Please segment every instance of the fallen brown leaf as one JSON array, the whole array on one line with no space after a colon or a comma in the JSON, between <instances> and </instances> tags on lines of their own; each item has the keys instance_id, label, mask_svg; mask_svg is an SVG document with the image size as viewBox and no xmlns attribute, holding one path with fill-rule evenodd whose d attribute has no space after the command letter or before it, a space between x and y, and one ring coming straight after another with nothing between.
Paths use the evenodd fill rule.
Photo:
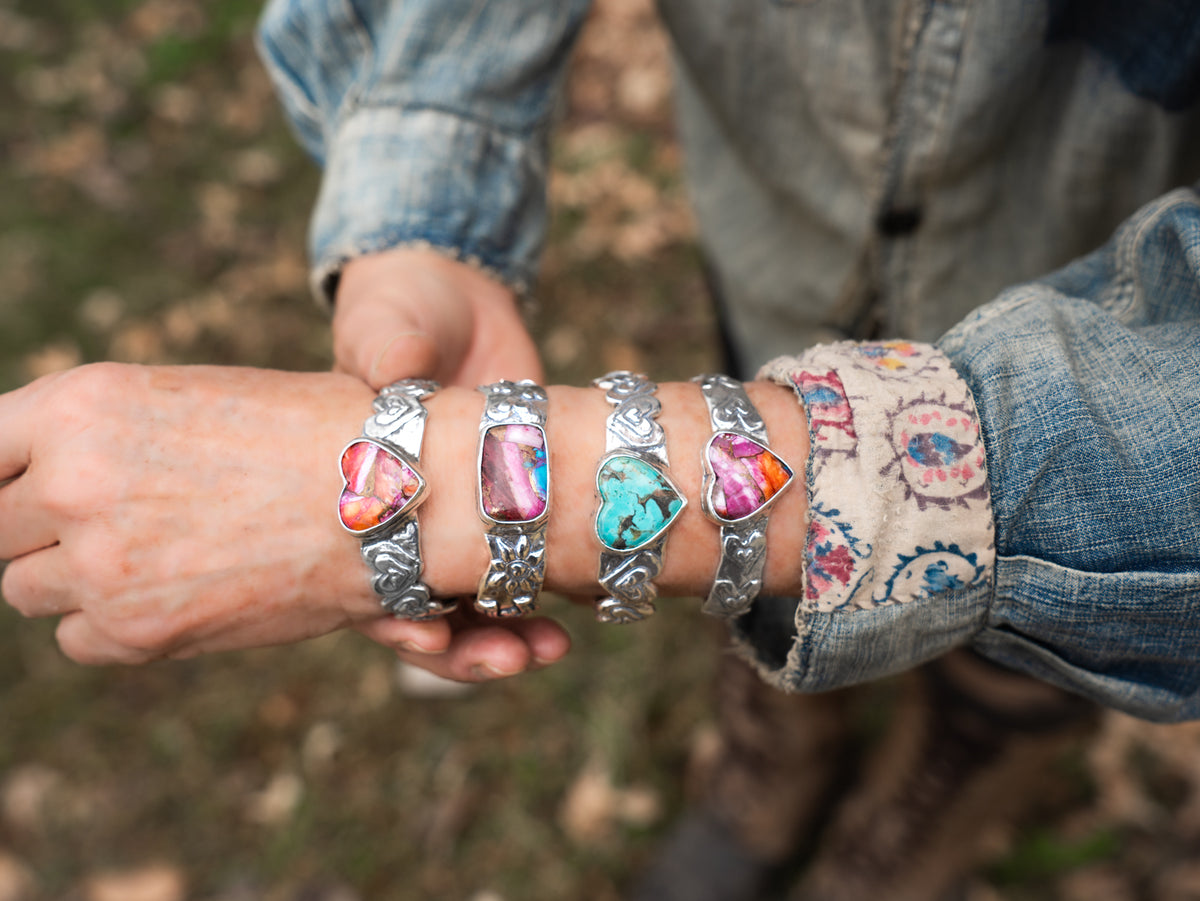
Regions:
<instances>
[{"instance_id":1,"label":"fallen brown leaf","mask_svg":"<svg viewBox=\"0 0 1200 901\"><path fill-rule=\"evenodd\" d=\"M177 866L165 863L159 863L133 869L95 874L86 880L83 889L84 901L183 901L186 896L186 881L182 872Z\"/></svg>"},{"instance_id":2,"label":"fallen brown leaf","mask_svg":"<svg viewBox=\"0 0 1200 901\"><path fill-rule=\"evenodd\" d=\"M34 897L35 881L31 870L15 857L0 850L0 901L31 901Z\"/></svg>"}]
</instances>

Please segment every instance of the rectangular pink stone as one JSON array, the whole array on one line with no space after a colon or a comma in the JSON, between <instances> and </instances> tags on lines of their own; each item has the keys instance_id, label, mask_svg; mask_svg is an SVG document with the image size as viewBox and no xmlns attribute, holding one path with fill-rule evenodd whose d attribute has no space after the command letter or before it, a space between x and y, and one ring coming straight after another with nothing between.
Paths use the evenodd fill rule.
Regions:
<instances>
[{"instance_id":1,"label":"rectangular pink stone","mask_svg":"<svg viewBox=\"0 0 1200 901\"><path fill-rule=\"evenodd\" d=\"M516 424L490 427L484 434L480 464L480 488L481 508L486 516L497 522L527 522L538 518L546 511L548 494L548 463L544 431L538 426Z\"/></svg>"}]
</instances>

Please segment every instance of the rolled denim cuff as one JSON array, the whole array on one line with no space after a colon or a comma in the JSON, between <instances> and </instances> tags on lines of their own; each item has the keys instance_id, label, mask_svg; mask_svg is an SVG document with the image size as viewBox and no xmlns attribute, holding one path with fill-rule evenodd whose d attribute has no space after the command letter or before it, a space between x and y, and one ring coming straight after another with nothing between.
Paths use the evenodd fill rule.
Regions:
<instances>
[{"instance_id":1,"label":"rolled denim cuff","mask_svg":"<svg viewBox=\"0 0 1200 901\"><path fill-rule=\"evenodd\" d=\"M401 246L426 246L472 264L523 295L533 280L546 225L546 151L538 140L502 133L481 123L433 109L362 107L343 120L329 149L323 181L310 227L313 293L322 304L332 304L341 269L350 258Z\"/></svg>"},{"instance_id":2,"label":"rolled denim cuff","mask_svg":"<svg viewBox=\"0 0 1200 901\"><path fill-rule=\"evenodd\" d=\"M865 681L902 671L970 641L986 622L995 568L994 530L985 450L973 397L945 355L932 346L907 342L843 343L816 346L799 357L783 357L768 363L758 375L794 389L807 414L811 445L806 470L808 498L807 542L802 562L804 593L799 599L759 599L762 606L734 626L735 636L768 680L790 690L817 691ZM781 626L788 640L779 641Z\"/></svg>"}]
</instances>

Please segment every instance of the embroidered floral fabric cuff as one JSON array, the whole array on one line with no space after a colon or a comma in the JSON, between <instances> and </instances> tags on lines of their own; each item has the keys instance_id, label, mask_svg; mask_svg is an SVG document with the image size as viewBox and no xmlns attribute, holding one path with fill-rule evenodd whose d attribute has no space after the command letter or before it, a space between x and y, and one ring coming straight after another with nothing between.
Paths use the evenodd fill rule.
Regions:
<instances>
[{"instance_id":1,"label":"embroidered floral fabric cuff","mask_svg":"<svg viewBox=\"0 0 1200 901\"><path fill-rule=\"evenodd\" d=\"M975 405L968 389L943 353L932 346L907 342L843 343L816 346L798 357L781 357L765 365L759 376L794 388L807 411L811 444L807 473L809 504L803 594L795 608L795 631L785 659L757 659L774 681L809 690L870 679L906 668L964 641L974 625L980 596L989 590L995 555L985 449ZM753 644L753 622L747 623L741 637Z\"/></svg>"}]
</instances>

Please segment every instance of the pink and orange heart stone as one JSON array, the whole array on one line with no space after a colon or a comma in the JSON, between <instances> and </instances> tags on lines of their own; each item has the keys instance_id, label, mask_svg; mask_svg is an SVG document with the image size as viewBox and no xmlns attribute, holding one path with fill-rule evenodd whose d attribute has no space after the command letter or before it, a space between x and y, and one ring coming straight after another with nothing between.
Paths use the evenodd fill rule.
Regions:
<instances>
[{"instance_id":1,"label":"pink and orange heart stone","mask_svg":"<svg viewBox=\"0 0 1200 901\"><path fill-rule=\"evenodd\" d=\"M339 500L339 513L341 521L348 530L357 533L366 533L380 528L403 512L421 492L425 482L420 474L397 455L374 442L363 440L354 442L344 450L341 459L341 470L346 483Z\"/></svg>"},{"instance_id":2,"label":"pink and orange heart stone","mask_svg":"<svg viewBox=\"0 0 1200 901\"><path fill-rule=\"evenodd\" d=\"M756 441L734 432L717 432L710 441L707 450L707 463L712 475L708 498L709 509L720 519L727 522L735 522L753 515L764 508L772 499L790 483L793 473L789 466L768 448Z\"/></svg>"}]
</instances>

